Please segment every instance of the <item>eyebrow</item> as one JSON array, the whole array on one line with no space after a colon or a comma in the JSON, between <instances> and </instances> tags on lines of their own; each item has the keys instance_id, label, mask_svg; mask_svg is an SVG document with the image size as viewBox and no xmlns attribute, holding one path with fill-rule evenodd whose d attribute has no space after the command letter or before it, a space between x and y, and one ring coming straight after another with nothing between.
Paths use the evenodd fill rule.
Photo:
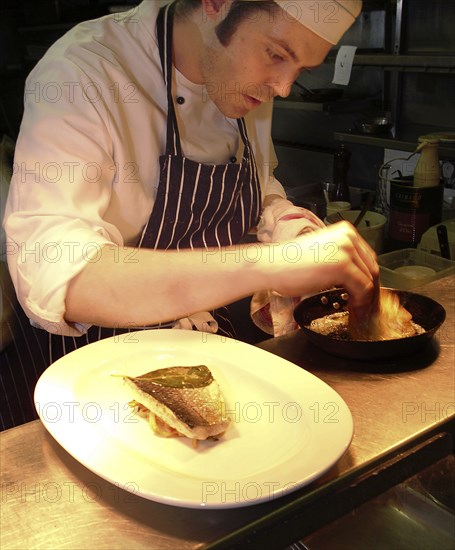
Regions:
<instances>
[{"instance_id":1,"label":"eyebrow","mask_svg":"<svg viewBox=\"0 0 455 550\"><path fill-rule=\"evenodd\" d=\"M290 47L286 41L280 39L274 38L274 41L284 49L297 64L299 61L296 54L292 48ZM309 66L304 66L300 67L300 71L308 70L312 68L315 68L316 66L313 67Z\"/></svg>"},{"instance_id":2,"label":"eyebrow","mask_svg":"<svg viewBox=\"0 0 455 550\"><path fill-rule=\"evenodd\" d=\"M278 44L290 55L293 60L297 62L298 60L296 54L285 41L278 39L275 38L274 41Z\"/></svg>"}]
</instances>

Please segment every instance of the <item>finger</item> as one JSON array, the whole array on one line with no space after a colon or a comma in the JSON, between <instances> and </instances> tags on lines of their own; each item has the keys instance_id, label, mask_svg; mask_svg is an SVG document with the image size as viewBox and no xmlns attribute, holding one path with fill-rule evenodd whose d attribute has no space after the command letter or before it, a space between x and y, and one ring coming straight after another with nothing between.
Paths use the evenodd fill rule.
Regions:
<instances>
[{"instance_id":1,"label":"finger","mask_svg":"<svg viewBox=\"0 0 455 550\"><path fill-rule=\"evenodd\" d=\"M344 231L349 242L352 246L351 250L346 250L350 256L351 264L346 267L345 273L343 273L343 284L350 296L350 307L358 310L359 315L363 316L373 300L375 288L379 277L379 269L374 251L369 245L350 224L344 225L347 222L340 222L340 228Z\"/></svg>"},{"instance_id":2,"label":"finger","mask_svg":"<svg viewBox=\"0 0 455 550\"><path fill-rule=\"evenodd\" d=\"M346 251L349 256L351 261L369 278L373 279L375 276L377 268L376 255L374 251L364 239L359 234L353 226L347 222L340 222L341 230L345 233L345 237L347 240L347 244L340 240L341 246L347 246Z\"/></svg>"},{"instance_id":3,"label":"finger","mask_svg":"<svg viewBox=\"0 0 455 550\"><path fill-rule=\"evenodd\" d=\"M342 285L348 293L349 307L352 308L359 309L360 314L363 308L368 308L373 300L374 286L374 281L369 272L365 273L365 271L361 269L353 262L346 271Z\"/></svg>"},{"instance_id":4,"label":"finger","mask_svg":"<svg viewBox=\"0 0 455 550\"><path fill-rule=\"evenodd\" d=\"M356 258L357 265L365 272L370 273L374 281L379 278L379 267L377 261L377 256L375 251L369 244L358 232L351 224L350 231L354 231L356 237L350 236L360 258Z\"/></svg>"}]
</instances>

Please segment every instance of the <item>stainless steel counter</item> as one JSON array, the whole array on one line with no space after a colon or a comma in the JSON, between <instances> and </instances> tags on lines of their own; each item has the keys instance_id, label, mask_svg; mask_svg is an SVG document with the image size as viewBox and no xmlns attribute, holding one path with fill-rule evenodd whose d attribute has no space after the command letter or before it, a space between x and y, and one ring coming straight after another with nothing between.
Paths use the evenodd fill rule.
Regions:
<instances>
[{"instance_id":1,"label":"stainless steel counter","mask_svg":"<svg viewBox=\"0 0 455 550\"><path fill-rule=\"evenodd\" d=\"M437 335L421 353L400 360L384 362L356 362L334 357L314 347L297 331L286 336L266 341L260 347L294 362L313 373L333 387L349 405L354 419L355 433L350 449L329 472L309 486L277 500L245 508L222 510L199 510L171 507L143 499L101 479L76 461L50 436L39 420L0 433L1 508L0 545L1 550L42 548L95 549L185 549L209 546L213 548L247 548L278 549L337 517L451 451L455 432L455 306L455 277L449 277L416 291L434 298L446 308L448 318Z\"/></svg>"}]
</instances>

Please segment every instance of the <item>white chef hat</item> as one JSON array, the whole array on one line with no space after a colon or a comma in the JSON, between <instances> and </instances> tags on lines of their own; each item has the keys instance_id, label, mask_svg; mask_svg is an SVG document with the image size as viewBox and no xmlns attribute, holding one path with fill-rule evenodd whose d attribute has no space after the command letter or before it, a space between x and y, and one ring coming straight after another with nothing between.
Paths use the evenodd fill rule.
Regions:
<instances>
[{"instance_id":1,"label":"white chef hat","mask_svg":"<svg viewBox=\"0 0 455 550\"><path fill-rule=\"evenodd\" d=\"M274 0L283 10L313 32L325 40L332 44L337 44L343 35L354 22L360 13L362 6L362 0Z\"/></svg>"}]
</instances>

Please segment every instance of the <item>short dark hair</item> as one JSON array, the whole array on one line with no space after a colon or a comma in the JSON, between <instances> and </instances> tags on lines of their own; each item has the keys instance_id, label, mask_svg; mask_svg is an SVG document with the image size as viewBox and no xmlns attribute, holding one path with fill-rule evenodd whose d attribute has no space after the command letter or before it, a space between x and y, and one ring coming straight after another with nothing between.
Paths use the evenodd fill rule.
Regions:
<instances>
[{"instance_id":1,"label":"short dark hair","mask_svg":"<svg viewBox=\"0 0 455 550\"><path fill-rule=\"evenodd\" d=\"M279 10L279 6L272 0L234 0L229 11L224 19L219 23L215 29L216 34L221 44L227 46L235 33L241 21L251 18L256 18L260 12L266 13L270 17ZM189 14L200 6L202 0L178 0L176 7L177 9L176 14L181 17Z\"/></svg>"},{"instance_id":2,"label":"short dark hair","mask_svg":"<svg viewBox=\"0 0 455 550\"><path fill-rule=\"evenodd\" d=\"M235 33L240 23L247 19L253 20L258 17L258 14L265 13L270 17L279 10L279 6L272 0L253 1L249 0L235 0L232 5L227 15L217 26L215 30L217 36L222 45L227 46Z\"/></svg>"}]
</instances>

